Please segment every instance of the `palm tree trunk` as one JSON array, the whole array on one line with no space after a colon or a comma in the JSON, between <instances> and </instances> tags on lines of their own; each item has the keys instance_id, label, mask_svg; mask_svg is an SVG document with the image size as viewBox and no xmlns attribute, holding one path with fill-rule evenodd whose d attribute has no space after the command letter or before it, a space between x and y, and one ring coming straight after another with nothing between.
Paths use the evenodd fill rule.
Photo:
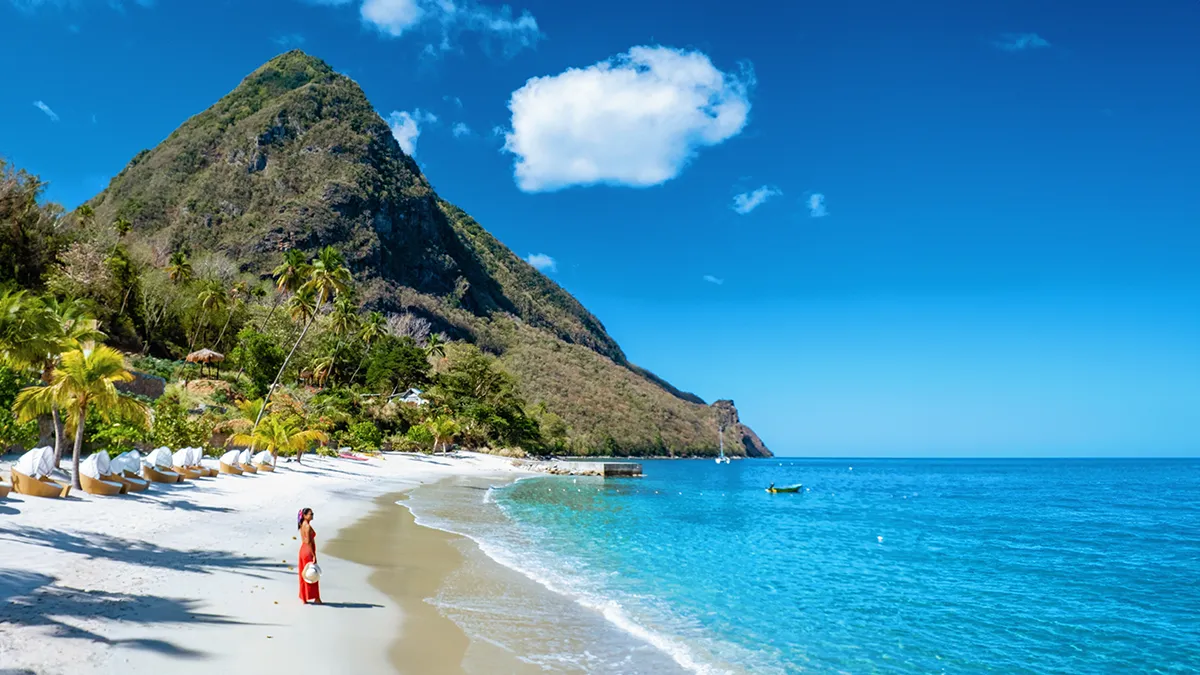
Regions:
<instances>
[{"instance_id":1,"label":"palm tree trunk","mask_svg":"<svg viewBox=\"0 0 1200 675\"><path fill-rule=\"evenodd\" d=\"M213 348L215 352L217 350L230 323L233 317L234 312L233 309L230 309L229 314L225 323L222 328L216 341Z\"/></svg>"},{"instance_id":2,"label":"palm tree trunk","mask_svg":"<svg viewBox=\"0 0 1200 675\"><path fill-rule=\"evenodd\" d=\"M283 296L283 293L277 292L270 311L257 332L264 333L271 319Z\"/></svg>"},{"instance_id":3,"label":"palm tree trunk","mask_svg":"<svg viewBox=\"0 0 1200 675\"><path fill-rule=\"evenodd\" d=\"M80 458L84 435L87 402L85 398L81 403L79 417L77 424L73 451L72 470L73 487L78 490L82 490L80 478Z\"/></svg>"},{"instance_id":4,"label":"palm tree trunk","mask_svg":"<svg viewBox=\"0 0 1200 675\"><path fill-rule=\"evenodd\" d=\"M193 351L196 342L206 321L207 309L202 312L201 318L196 331L191 340L188 349L189 353Z\"/></svg>"},{"instance_id":5,"label":"palm tree trunk","mask_svg":"<svg viewBox=\"0 0 1200 675\"><path fill-rule=\"evenodd\" d=\"M262 405L252 428L251 433L256 429L261 420L273 393L277 387L282 375L311 326L314 322L320 311L321 303L318 303L312 315L294 344L293 347L285 359L265 397ZM299 464L299 454L297 460Z\"/></svg>"},{"instance_id":6,"label":"palm tree trunk","mask_svg":"<svg viewBox=\"0 0 1200 675\"><path fill-rule=\"evenodd\" d=\"M54 459L56 468L60 465L65 443L65 426L61 416L57 408L52 408L51 413L54 430L55 444L55 450Z\"/></svg>"},{"instance_id":7,"label":"palm tree trunk","mask_svg":"<svg viewBox=\"0 0 1200 675\"><path fill-rule=\"evenodd\" d=\"M359 371L369 356L372 345L368 345L367 349L355 370L348 381L352 384Z\"/></svg>"}]
</instances>

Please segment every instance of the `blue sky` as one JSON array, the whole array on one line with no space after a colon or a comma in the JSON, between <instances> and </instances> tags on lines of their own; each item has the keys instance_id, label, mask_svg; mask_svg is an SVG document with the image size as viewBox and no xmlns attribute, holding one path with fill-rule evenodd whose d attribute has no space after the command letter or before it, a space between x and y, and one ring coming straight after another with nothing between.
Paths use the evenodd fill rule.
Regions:
<instances>
[{"instance_id":1,"label":"blue sky","mask_svg":"<svg viewBox=\"0 0 1200 675\"><path fill-rule=\"evenodd\" d=\"M1200 3L1088 3L695 3L684 13L671 3L534 1L504 7L489 0L276 0L187 3L170 0L0 0L0 58L8 65L0 95L0 154L52 182L48 197L72 206L96 193L137 151L154 145L276 53L299 46L356 79L443 196L460 205L521 256L529 256L598 315L635 361L707 399L733 397L744 417L778 453L809 455L1200 455L1200 60Z\"/></svg>"}]
</instances>

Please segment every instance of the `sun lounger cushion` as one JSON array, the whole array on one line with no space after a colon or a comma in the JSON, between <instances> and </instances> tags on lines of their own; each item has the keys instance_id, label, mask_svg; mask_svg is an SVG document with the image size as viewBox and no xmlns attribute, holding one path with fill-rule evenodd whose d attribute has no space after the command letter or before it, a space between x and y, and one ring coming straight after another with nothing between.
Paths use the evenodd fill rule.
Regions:
<instances>
[{"instance_id":1,"label":"sun lounger cushion","mask_svg":"<svg viewBox=\"0 0 1200 675\"><path fill-rule=\"evenodd\" d=\"M23 474L35 478L49 477L55 469L53 447L40 447L28 451L19 458L13 468Z\"/></svg>"}]
</instances>

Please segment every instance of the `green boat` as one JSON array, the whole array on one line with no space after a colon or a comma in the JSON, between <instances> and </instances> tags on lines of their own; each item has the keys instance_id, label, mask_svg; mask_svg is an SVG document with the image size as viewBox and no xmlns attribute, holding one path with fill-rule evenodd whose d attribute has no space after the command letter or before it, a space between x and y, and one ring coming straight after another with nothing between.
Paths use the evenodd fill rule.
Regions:
<instances>
[{"instance_id":1,"label":"green boat","mask_svg":"<svg viewBox=\"0 0 1200 675\"><path fill-rule=\"evenodd\" d=\"M776 487L773 483L765 490L769 493L799 493L803 488L802 484L792 485L794 486Z\"/></svg>"}]
</instances>

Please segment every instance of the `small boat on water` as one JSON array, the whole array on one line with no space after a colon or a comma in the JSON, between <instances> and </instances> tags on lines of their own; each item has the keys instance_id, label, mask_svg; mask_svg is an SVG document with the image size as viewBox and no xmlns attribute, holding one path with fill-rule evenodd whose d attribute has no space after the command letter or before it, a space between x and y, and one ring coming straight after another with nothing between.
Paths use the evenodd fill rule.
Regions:
<instances>
[{"instance_id":1,"label":"small boat on water","mask_svg":"<svg viewBox=\"0 0 1200 675\"><path fill-rule=\"evenodd\" d=\"M797 484L792 486L780 487L776 487L773 483L765 490L769 493L799 493L803 488L803 484Z\"/></svg>"}]
</instances>

